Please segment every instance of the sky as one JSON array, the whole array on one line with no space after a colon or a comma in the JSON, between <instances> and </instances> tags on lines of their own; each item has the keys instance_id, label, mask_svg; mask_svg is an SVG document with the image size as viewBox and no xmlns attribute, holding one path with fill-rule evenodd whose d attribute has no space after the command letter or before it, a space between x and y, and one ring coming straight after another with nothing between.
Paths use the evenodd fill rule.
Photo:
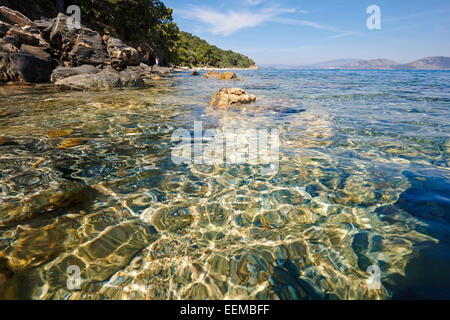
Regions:
<instances>
[{"instance_id":1,"label":"sky","mask_svg":"<svg viewBox=\"0 0 450 320\"><path fill-rule=\"evenodd\" d=\"M267 64L300 65L330 60L351 58L366 59L385 58L394 60L400 63L406 63L429 56L450 56L450 0L444 0L304 0L163 0L166 6L174 9L174 20L182 30L194 34L223 49L236 51L248 55L259 65ZM374 12L366 13L370 5L377 5L380 9L381 29L368 29L367 20Z\"/></svg>"}]
</instances>

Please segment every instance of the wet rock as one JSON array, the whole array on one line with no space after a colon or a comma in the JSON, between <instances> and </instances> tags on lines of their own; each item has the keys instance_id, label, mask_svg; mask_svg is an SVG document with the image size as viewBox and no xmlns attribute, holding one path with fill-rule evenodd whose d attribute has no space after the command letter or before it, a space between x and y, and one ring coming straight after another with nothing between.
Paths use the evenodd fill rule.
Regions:
<instances>
[{"instance_id":1,"label":"wet rock","mask_svg":"<svg viewBox=\"0 0 450 320\"><path fill-rule=\"evenodd\" d=\"M157 73L162 75L166 75L171 73L171 69L167 67L155 66L152 67L152 72Z\"/></svg>"},{"instance_id":2,"label":"wet rock","mask_svg":"<svg viewBox=\"0 0 450 320\"><path fill-rule=\"evenodd\" d=\"M18 144L15 141L9 138L5 137L0 137L0 146L5 146Z\"/></svg>"},{"instance_id":3,"label":"wet rock","mask_svg":"<svg viewBox=\"0 0 450 320\"><path fill-rule=\"evenodd\" d=\"M48 136L51 138L64 137L69 135L73 133L75 131L72 129L67 129L63 130L53 130L49 131Z\"/></svg>"},{"instance_id":4,"label":"wet rock","mask_svg":"<svg viewBox=\"0 0 450 320\"><path fill-rule=\"evenodd\" d=\"M133 220L121 224L109 227L96 238L82 245L76 250L75 255L87 263L84 269L89 281L103 281L131 262L135 254L159 238L155 228L137 220Z\"/></svg>"},{"instance_id":5,"label":"wet rock","mask_svg":"<svg viewBox=\"0 0 450 320\"><path fill-rule=\"evenodd\" d=\"M51 75L51 81L53 82L70 77L71 76L83 74L94 74L100 72L100 70L95 67L91 65L81 65L83 66L75 67L59 67L53 70L52 74Z\"/></svg>"},{"instance_id":6,"label":"wet rock","mask_svg":"<svg viewBox=\"0 0 450 320\"><path fill-rule=\"evenodd\" d=\"M58 149L65 149L81 145L85 144L89 139L85 138L66 138L58 147Z\"/></svg>"},{"instance_id":7,"label":"wet rock","mask_svg":"<svg viewBox=\"0 0 450 320\"><path fill-rule=\"evenodd\" d=\"M166 208L163 208L159 210L152 216L151 221L154 226L160 231L164 231L175 232L185 228L189 226L193 221L193 217L189 211L189 210L183 207L170 207Z\"/></svg>"},{"instance_id":8,"label":"wet rock","mask_svg":"<svg viewBox=\"0 0 450 320\"><path fill-rule=\"evenodd\" d=\"M140 58L139 54L136 49L126 45L120 40L116 38L111 37L104 35L102 39L106 45L106 49L111 60L112 59L117 59L124 63L120 64L120 68L115 68L120 71L128 66L140 66Z\"/></svg>"},{"instance_id":9,"label":"wet rock","mask_svg":"<svg viewBox=\"0 0 450 320\"><path fill-rule=\"evenodd\" d=\"M191 76L200 76L201 74L197 71L193 71L191 74Z\"/></svg>"},{"instance_id":10,"label":"wet rock","mask_svg":"<svg viewBox=\"0 0 450 320\"><path fill-rule=\"evenodd\" d=\"M23 229L19 227L16 230L15 238L5 250L0 252L0 256L7 258L9 267L14 273L20 273L27 269L43 264L49 260L64 249L64 243L68 238L72 238L76 231L77 223L73 222L49 225L44 228L30 229Z\"/></svg>"},{"instance_id":11,"label":"wet rock","mask_svg":"<svg viewBox=\"0 0 450 320\"><path fill-rule=\"evenodd\" d=\"M242 89L238 88L222 88L212 99L209 105L212 106L224 107L243 104L248 104L256 101L256 96L249 94Z\"/></svg>"},{"instance_id":12,"label":"wet rock","mask_svg":"<svg viewBox=\"0 0 450 320\"><path fill-rule=\"evenodd\" d=\"M49 82L51 73L53 68L53 64L51 61L42 59L32 55L24 53L0 53L0 81L31 82Z\"/></svg>"},{"instance_id":13,"label":"wet rock","mask_svg":"<svg viewBox=\"0 0 450 320\"><path fill-rule=\"evenodd\" d=\"M2 207L0 211L0 226L5 226L14 225L23 221L31 219L47 212L62 210L71 207L75 205L80 206L87 206L95 195L95 192L90 188L84 184L76 182L69 182L61 185L58 189L54 190L44 191L25 200L19 203L8 204Z\"/></svg>"},{"instance_id":14,"label":"wet rock","mask_svg":"<svg viewBox=\"0 0 450 320\"><path fill-rule=\"evenodd\" d=\"M358 266L360 269L365 271L369 267L371 263L369 258L365 255L368 253L369 242L368 235L366 232L362 232L355 235L351 244L352 248L356 255L358 259Z\"/></svg>"},{"instance_id":15,"label":"wet rock","mask_svg":"<svg viewBox=\"0 0 450 320\"><path fill-rule=\"evenodd\" d=\"M233 72L224 72L220 75L220 79L223 80L232 80L237 79L237 77L235 73Z\"/></svg>"},{"instance_id":16,"label":"wet rock","mask_svg":"<svg viewBox=\"0 0 450 320\"><path fill-rule=\"evenodd\" d=\"M204 76L204 78L211 79L217 79L229 81L233 80L234 81L240 81L243 79L238 79L235 73L233 72L226 71L221 73L220 72L212 71L208 71Z\"/></svg>"},{"instance_id":17,"label":"wet rock","mask_svg":"<svg viewBox=\"0 0 450 320\"><path fill-rule=\"evenodd\" d=\"M221 72L210 71L208 72L204 75L204 78L211 79L220 79L221 74L219 73Z\"/></svg>"}]
</instances>

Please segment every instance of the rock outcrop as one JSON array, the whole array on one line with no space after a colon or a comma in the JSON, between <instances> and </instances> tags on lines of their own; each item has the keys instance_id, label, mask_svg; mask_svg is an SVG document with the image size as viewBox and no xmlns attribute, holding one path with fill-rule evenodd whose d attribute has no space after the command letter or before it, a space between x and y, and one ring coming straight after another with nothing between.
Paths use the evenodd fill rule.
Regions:
<instances>
[{"instance_id":1,"label":"rock outcrop","mask_svg":"<svg viewBox=\"0 0 450 320\"><path fill-rule=\"evenodd\" d=\"M167 74L172 71L168 68L155 68L142 64L139 52L132 47L127 45L120 40L100 33L80 25L76 26L70 24L69 17L61 13L54 19L42 18L33 22L22 14L7 7L0 7L0 82L54 82L56 87L81 90L132 87L142 87L145 78L154 79L152 73Z\"/></svg>"},{"instance_id":2,"label":"rock outcrop","mask_svg":"<svg viewBox=\"0 0 450 320\"><path fill-rule=\"evenodd\" d=\"M55 82L55 86L56 86L62 89L81 90L104 90L114 88L134 88L143 87L144 85L142 70L133 70L129 68L120 72L109 67L98 72L84 73L73 75L66 78L60 79ZM53 78L57 78L56 74Z\"/></svg>"},{"instance_id":3,"label":"rock outcrop","mask_svg":"<svg viewBox=\"0 0 450 320\"><path fill-rule=\"evenodd\" d=\"M216 93L209 104L210 106L225 107L244 104L248 104L256 101L256 96L249 94L242 89L238 88L223 88L218 92Z\"/></svg>"},{"instance_id":4,"label":"rock outcrop","mask_svg":"<svg viewBox=\"0 0 450 320\"><path fill-rule=\"evenodd\" d=\"M6 82L10 81L21 82L49 82L53 67L51 61L41 59L38 57L33 55L20 52L0 52L0 82Z\"/></svg>"}]
</instances>

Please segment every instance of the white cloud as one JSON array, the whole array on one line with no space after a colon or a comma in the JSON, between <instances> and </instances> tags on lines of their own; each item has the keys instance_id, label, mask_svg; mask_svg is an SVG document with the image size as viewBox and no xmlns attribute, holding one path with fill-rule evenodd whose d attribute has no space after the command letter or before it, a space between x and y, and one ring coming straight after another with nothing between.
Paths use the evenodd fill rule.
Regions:
<instances>
[{"instance_id":1,"label":"white cloud","mask_svg":"<svg viewBox=\"0 0 450 320\"><path fill-rule=\"evenodd\" d=\"M230 10L226 12L215 11L214 9L198 7L194 7L190 9L192 10L180 12L182 16L188 19L196 19L211 26L211 32L217 34L229 35L241 29L257 26L278 16L285 13L291 13L295 12L295 9L288 9L268 8L260 10L244 11L245 10L237 11Z\"/></svg>"},{"instance_id":2,"label":"white cloud","mask_svg":"<svg viewBox=\"0 0 450 320\"><path fill-rule=\"evenodd\" d=\"M227 36L232 34L240 30L257 26L267 22L277 23L290 25L307 27L330 32L336 33L326 39L338 38L355 35L360 35L360 33L346 31L329 25L307 20L290 18L283 15L297 12L296 9L288 8L268 7L257 9L242 9L238 11L234 10L222 11L206 7L199 7L191 6L189 10L177 10L178 13L186 19L199 21L209 26L208 31L214 34L219 34ZM240 0L250 5L258 5L268 0ZM308 12L300 9L299 13L305 14Z\"/></svg>"}]
</instances>

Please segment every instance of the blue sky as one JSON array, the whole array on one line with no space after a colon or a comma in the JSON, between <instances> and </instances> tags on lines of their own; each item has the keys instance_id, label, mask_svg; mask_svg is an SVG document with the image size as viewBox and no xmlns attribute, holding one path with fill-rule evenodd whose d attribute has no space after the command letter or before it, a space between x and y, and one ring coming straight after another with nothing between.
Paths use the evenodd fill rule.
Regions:
<instances>
[{"instance_id":1,"label":"blue sky","mask_svg":"<svg viewBox=\"0 0 450 320\"><path fill-rule=\"evenodd\" d=\"M429 56L450 56L450 0L369 0L328 0L324 1L302 0L163 0L166 6L174 9L174 19L181 29L192 33L221 48L234 50L247 55L254 59L257 64L306 64L335 59L352 58L370 59L375 58L388 58L403 63ZM366 25L366 20L370 16L366 11L369 5L378 5L381 10L381 30L369 30Z\"/></svg>"}]
</instances>

